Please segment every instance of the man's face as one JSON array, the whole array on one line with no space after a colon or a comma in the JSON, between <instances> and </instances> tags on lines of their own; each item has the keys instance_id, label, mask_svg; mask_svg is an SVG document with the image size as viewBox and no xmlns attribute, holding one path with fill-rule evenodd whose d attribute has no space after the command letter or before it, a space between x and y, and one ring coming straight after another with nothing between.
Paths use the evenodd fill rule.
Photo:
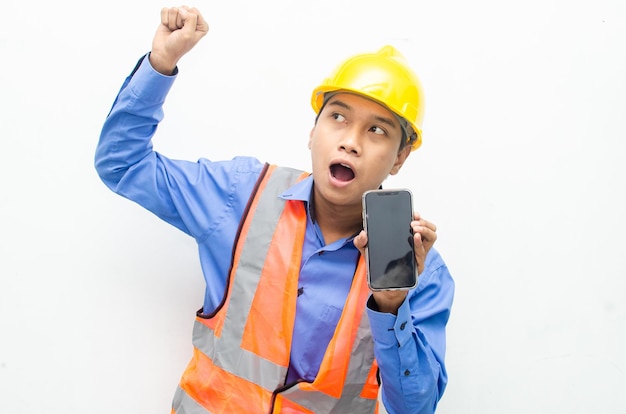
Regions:
<instances>
[{"instance_id":1,"label":"man's face","mask_svg":"<svg viewBox=\"0 0 626 414\"><path fill-rule=\"evenodd\" d=\"M389 174L396 174L410 153L410 146L399 149L402 136L401 127L396 117L386 107L359 95L347 93L340 93L331 97L324 107L310 135L309 146L311 153L316 195L333 205L351 206L360 209L362 195L365 191L378 188Z\"/></svg>"}]
</instances>

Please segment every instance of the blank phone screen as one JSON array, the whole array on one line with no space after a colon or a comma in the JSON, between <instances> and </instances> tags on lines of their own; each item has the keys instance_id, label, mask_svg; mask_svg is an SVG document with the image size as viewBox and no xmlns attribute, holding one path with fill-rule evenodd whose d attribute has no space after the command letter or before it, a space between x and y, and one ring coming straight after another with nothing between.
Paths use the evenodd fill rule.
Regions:
<instances>
[{"instance_id":1,"label":"blank phone screen","mask_svg":"<svg viewBox=\"0 0 626 414\"><path fill-rule=\"evenodd\" d=\"M411 194L407 191L386 191L368 192L365 196L366 229L368 236L368 265L370 286L374 289L394 289L411 288L416 284L416 272L413 248L413 236L410 225L412 215Z\"/></svg>"}]
</instances>

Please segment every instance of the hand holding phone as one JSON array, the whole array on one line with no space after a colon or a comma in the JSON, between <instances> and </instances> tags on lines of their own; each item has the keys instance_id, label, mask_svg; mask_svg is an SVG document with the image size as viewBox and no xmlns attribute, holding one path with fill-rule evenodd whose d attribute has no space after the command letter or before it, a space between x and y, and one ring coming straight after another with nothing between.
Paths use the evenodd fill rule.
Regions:
<instances>
[{"instance_id":1,"label":"hand holding phone","mask_svg":"<svg viewBox=\"0 0 626 414\"><path fill-rule=\"evenodd\" d=\"M386 190L373 190L363 193L363 214L364 228L367 232L368 242L365 249L368 280L369 288L375 291L388 290L407 290L417 286L417 270L414 252L413 233L411 227L413 216L412 193L407 189L390 189Z\"/></svg>"}]
</instances>

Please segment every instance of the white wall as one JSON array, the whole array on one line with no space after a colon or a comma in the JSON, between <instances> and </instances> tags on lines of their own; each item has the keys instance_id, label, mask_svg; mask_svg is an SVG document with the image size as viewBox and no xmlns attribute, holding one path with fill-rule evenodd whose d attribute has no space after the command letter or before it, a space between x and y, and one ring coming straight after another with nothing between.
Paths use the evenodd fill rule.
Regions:
<instances>
[{"instance_id":1,"label":"white wall","mask_svg":"<svg viewBox=\"0 0 626 414\"><path fill-rule=\"evenodd\" d=\"M620 0L440 1L266 1L195 2L212 26L209 35L180 64L181 73L167 102L165 118L154 144L173 158L230 158L237 153L308 169L307 137L314 118L308 102L311 90L344 56L392 43L405 53L422 78L428 98L423 147L412 156L400 176L386 184L411 187L419 210L439 226L438 246L457 280L457 296L449 326L448 366L450 381L438 413L623 413L626 408L626 256L626 190L626 3ZM0 176L2 180L0 246L0 413L167 413L174 389L191 353L190 336L194 311L201 305L203 285L193 241L130 202L113 194L99 181L92 164L100 128L121 83L150 44L163 5L151 1L55 2L36 0L25 6L17 2L3 4L0 31L0 79Z\"/></svg>"}]
</instances>

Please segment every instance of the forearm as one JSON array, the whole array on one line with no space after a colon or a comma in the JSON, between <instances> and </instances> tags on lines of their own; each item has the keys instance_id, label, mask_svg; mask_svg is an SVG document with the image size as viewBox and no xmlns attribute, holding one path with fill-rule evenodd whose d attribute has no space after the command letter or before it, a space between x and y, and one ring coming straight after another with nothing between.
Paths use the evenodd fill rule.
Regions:
<instances>
[{"instance_id":1,"label":"forearm","mask_svg":"<svg viewBox=\"0 0 626 414\"><path fill-rule=\"evenodd\" d=\"M402 413L433 413L439 398L439 385L442 374L439 363L424 337L415 328L412 323L407 300L398 311L398 316L387 314L370 315L371 322L380 329L374 328L375 346L375 356L379 364L380 373L382 384L383 402L389 414Z\"/></svg>"},{"instance_id":2,"label":"forearm","mask_svg":"<svg viewBox=\"0 0 626 414\"><path fill-rule=\"evenodd\" d=\"M442 258L435 249L431 249L426 259L425 270L420 276L418 287L410 291L406 299L397 310L397 315L377 311L375 303L372 298L368 304L368 314L374 342L374 352L380 368L382 386L383 402L389 413L433 413L446 388L447 376L445 365L446 335L446 326L449 318L454 296L454 282Z\"/></svg>"},{"instance_id":3,"label":"forearm","mask_svg":"<svg viewBox=\"0 0 626 414\"><path fill-rule=\"evenodd\" d=\"M169 187L172 179L167 177L177 175L176 181L184 181L183 173L177 172L182 168L174 168L173 163L153 150L152 139L163 116L162 106L176 76L165 76L155 71L151 66L147 54L139 60L136 67L124 82L103 125L95 155L95 167L102 181L114 192L136 202L187 233L192 233L180 216L174 194Z\"/></svg>"},{"instance_id":4,"label":"forearm","mask_svg":"<svg viewBox=\"0 0 626 414\"><path fill-rule=\"evenodd\" d=\"M152 153L152 145L151 140L159 123L163 117L162 105L176 76L163 76L153 70L149 64L148 59L144 57L124 83L106 119L102 129L95 156L95 167L100 177L107 186L115 191L119 183L130 168Z\"/></svg>"}]
</instances>

